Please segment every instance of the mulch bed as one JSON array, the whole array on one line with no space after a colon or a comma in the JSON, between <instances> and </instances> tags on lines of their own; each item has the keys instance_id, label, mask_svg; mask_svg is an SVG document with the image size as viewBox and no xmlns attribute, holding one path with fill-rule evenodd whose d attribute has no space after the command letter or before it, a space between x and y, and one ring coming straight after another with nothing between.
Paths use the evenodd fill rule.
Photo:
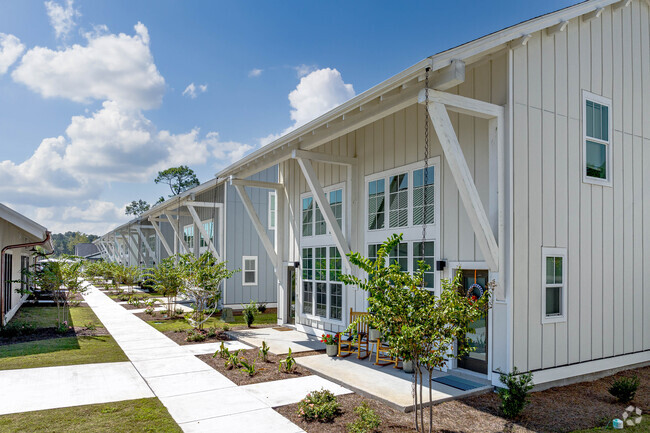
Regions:
<instances>
[{"instance_id":1,"label":"mulch bed","mask_svg":"<svg viewBox=\"0 0 650 433\"><path fill-rule=\"evenodd\" d=\"M259 371L255 376L250 376L238 369L233 369L229 370L224 367L225 360L218 356L214 358L209 354L196 356L224 375L233 382L238 385L245 385L264 382L294 378L312 375L308 370L298 365L295 365L293 373L283 373L278 370L278 362L286 357L282 356L278 356L269 353L268 361L264 362L258 357L259 349L241 350L238 357L244 358L249 362L255 361Z\"/></svg>"},{"instance_id":2,"label":"mulch bed","mask_svg":"<svg viewBox=\"0 0 650 433\"><path fill-rule=\"evenodd\" d=\"M641 408L645 414L650 411L650 366L624 372L594 381L553 388L531 394L531 403L517 419L511 421L501 417L499 407L500 401L497 393L489 393L448 402L433 407L434 431L439 432L495 433L500 432L565 432L602 426L616 417L620 418L627 405L618 403L607 391L613 380L620 377L636 375L642 380L635 398L630 404ZM380 402L362 397L356 394L351 394L337 397L343 412L331 423L305 422L297 414L298 404L283 406L275 410L309 433L334 432L347 432L346 425L356 419L353 409L364 401L383 419L379 432L409 432L414 431L413 413L406 414L393 409ZM428 409L425 409L425 423L428 418Z\"/></svg>"},{"instance_id":3,"label":"mulch bed","mask_svg":"<svg viewBox=\"0 0 650 433\"><path fill-rule=\"evenodd\" d=\"M226 332L219 330L216 331L216 337L206 337L206 339L202 341L187 341L188 331L186 330L180 330L178 331L166 331L162 333L175 342L180 345L188 345L197 344L212 343L231 340L230 336Z\"/></svg>"},{"instance_id":4,"label":"mulch bed","mask_svg":"<svg viewBox=\"0 0 650 433\"><path fill-rule=\"evenodd\" d=\"M21 335L10 338L4 338L0 337L0 346L26 342L52 339L59 338L81 336L96 336L109 335L109 332L104 328L97 328L93 330L90 330L85 327L75 327L65 332L57 332L56 327L50 327L46 328L40 328L35 330L35 332L29 334Z\"/></svg>"}]
</instances>

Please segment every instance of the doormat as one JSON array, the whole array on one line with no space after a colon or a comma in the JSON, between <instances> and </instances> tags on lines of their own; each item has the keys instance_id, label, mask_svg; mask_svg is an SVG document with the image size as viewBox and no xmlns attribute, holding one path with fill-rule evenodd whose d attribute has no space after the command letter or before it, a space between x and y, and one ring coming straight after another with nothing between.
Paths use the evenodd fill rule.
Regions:
<instances>
[{"instance_id":1,"label":"doormat","mask_svg":"<svg viewBox=\"0 0 650 433\"><path fill-rule=\"evenodd\" d=\"M433 377L433 381L465 391L477 388L484 386L484 385L454 376L448 375L434 378Z\"/></svg>"},{"instance_id":2,"label":"doormat","mask_svg":"<svg viewBox=\"0 0 650 433\"><path fill-rule=\"evenodd\" d=\"M278 331L292 331L295 329L288 327L274 327L276 328L271 328Z\"/></svg>"}]
</instances>

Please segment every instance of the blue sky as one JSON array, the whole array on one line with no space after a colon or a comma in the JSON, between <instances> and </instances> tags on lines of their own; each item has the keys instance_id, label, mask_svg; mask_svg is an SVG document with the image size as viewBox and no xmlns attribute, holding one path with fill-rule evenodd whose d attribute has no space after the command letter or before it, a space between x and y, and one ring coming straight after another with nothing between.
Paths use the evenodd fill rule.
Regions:
<instances>
[{"instance_id":1,"label":"blue sky","mask_svg":"<svg viewBox=\"0 0 650 433\"><path fill-rule=\"evenodd\" d=\"M2 0L0 8L0 200L55 231L78 230L100 234L127 219L123 214L124 204L140 197L151 202L168 193L163 186L152 184L157 170L172 165L189 164L205 182L218 170L261 145L384 80L428 56L516 23L574 4L565 0L538 2L504 1L409 2L349 1L309 2L258 2L106 0L72 1Z\"/></svg>"}]
</instances>

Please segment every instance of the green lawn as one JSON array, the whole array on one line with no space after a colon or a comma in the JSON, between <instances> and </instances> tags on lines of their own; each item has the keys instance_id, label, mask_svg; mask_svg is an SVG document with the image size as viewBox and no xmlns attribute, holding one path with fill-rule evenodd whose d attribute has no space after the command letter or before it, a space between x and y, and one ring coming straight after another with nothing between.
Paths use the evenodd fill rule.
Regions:
<instances>
[{"instance_id":1,"label":"green lawn","mask_svg":"<svg viewBox=\"0 0 650 433\"><path fill-rule=\"evenodd\" d=\"M133 295L140 298L160 298L164 299L165 297L159 293L155 292L151 293L135 291L134 290ZM115 295L107 293L107 294L111 299L120 301L119 300L119 298L124 295L128 295L132 294L127 291L126 290L123 294L119 294Z\"/></svg>"},{"instance_id":2,"label":"green lawn","mask_svg":"<svg viewBox=\"0 0 650 433\"><path fill-rule=\"evenodd\" d=\"M0 370L31 368L82 364L129 361L128 359L114 339L108 336L83 337L68 337L34 341L0 346Z\"/></svg>"},{"instance_id":3,"label":"green lawn","mask_svg":"<svg viewBox=\"0 0 650 433\"><path fill-rule=\"evenodd\" d=\"M19 310L10 323L15 325L30 324L39 328L55 327L57 324L57 307L39 307L23 305ZM90 307L70 307L68 325L82 327L91 322L96 327L104 327Z\"/></svg>"},{"instance_id":4,"label":"green lawn","mask_svg":"<svg viewBox=\"0 0 650 433\"><path fill-rule=\"evenodd\" d=\"M650 417L646 416L643 416L643 421L638 425L632 427L625 425L624 430L622 430L626 432L639 433L646 433L650 432ZM592 433L608 431L618 431L613 429L610 420L610 424L606 427L600 427L589 429L575 431L571 433Z\"/></svg>"},{"instance_id":5,"label":"green lawn","mask_svg":"<svg viewBox=\"0 0 650 433\"><path fill-rule=\"evenodd\" d=\"M146 322L161 332L170 331L191 329L193 327L183 318L179 318L166 320L161 317L161 319ZM277 313L263 313L256 316L253 325L260 324L277 324ZM204 325L204 328L215 327L222 328L225 323L219 317L211 317ZM240 316L234 316L234 322L228 324L229 326L240 325L245 325L244 316L238 315Z\"/></svg>"},{"instance_id":6,"label":"green lawn","mask_svg":"<svg viewBox=\"0 0 650 433\"><path fill-rule=\"evenodd\" d=\"M176 433L182 431L172 418L167 410L157 398L149 398L111 403L89 405L66 408L46 410L0 416L0 431L18 433L55 432L78 433L99 433L107 432L116 433L145 432L158 433Z\"/></svg>"}]
</instances>

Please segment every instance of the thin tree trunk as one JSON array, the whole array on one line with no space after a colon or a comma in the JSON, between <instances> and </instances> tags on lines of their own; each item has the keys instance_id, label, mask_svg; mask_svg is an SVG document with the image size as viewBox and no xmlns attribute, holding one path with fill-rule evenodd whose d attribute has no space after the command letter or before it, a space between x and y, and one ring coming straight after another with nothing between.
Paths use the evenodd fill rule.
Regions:
<instances>
[{"instance_id":1,"label":"thin tree trunk","mask_svg":"<svg viewBox=\"0 0 650 433\"><path fill-rule=\"evenodd\" d=\"M418 424L418 398L417 390L418 382L417 378L418 378L416 371L414 369L413 374L413 387L414 405L414 409L415 427L416 431L420 431Z\"/></svg>"},{"instance_id":2,"label":"thin tree trunk","mask_svg":"<svg viewBox=\"0 0 650 433\"><path fill-rule=\"evenodd\" d=\"M433 369L429 369L428 371L429 375L429 381L428 379L429 385L429 433L433 432L433 414L432 393L432 373Z\"/></svg>"},{"instance_id":3,"label":"thin tree trunk","mask_svg":"<svg viewBox=\"0 0 650 433\"><path fill-rule=\"evenodd\" d=\"M419 395L420 403L420 423L422 427L422 431L424 431L424 417L423 410L424 412L423 399L423 377L419 362L418 361L417 368L417 372L420 376L420 384L419 389L420 397Z\"/></svg>"}]
</instances>

